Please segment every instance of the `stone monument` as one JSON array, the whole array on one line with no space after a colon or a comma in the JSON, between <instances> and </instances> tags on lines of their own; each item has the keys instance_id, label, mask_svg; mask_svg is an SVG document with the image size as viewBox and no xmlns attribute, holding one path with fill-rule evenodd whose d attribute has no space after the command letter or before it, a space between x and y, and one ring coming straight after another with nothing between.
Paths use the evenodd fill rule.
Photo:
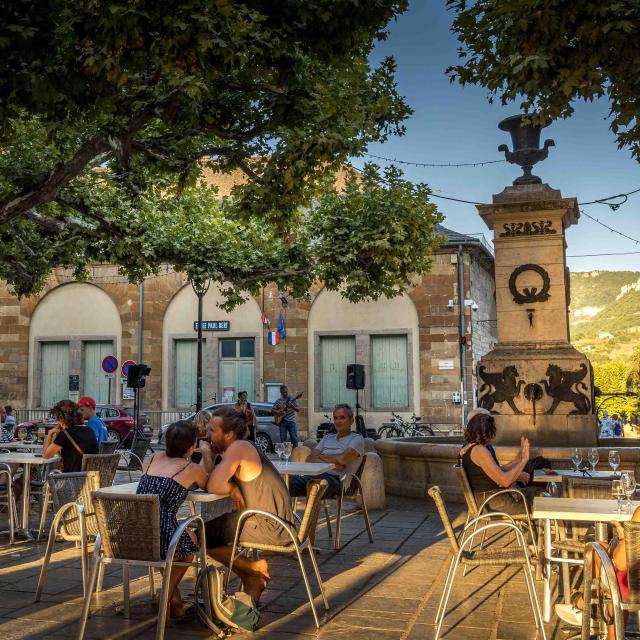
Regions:
<instances>
[{"instance_id":1,"label":"stone monument","mask_svg":"<svg viewBox=\"0 0 640 640\"><path fill-rule=\"evenodd\" d=\"M499 147L509 162L521 165L524 173L500 193L493 196L493 204L478 206L479 213L494 235L497 320L497 345L478 362L478 404L495 414L498 432L496 444L518 444L521 434L526 435L534 445L572 446L595 446L597 442L597 421L593 411L593 373L589 360L570 345L568 313L569 300L569 274L565 257L565 230L579 219L576 198L563 198L559 190L553 189L531 173L533 165L547 157L549 147L554 146L554 140L546 140L542 149L539 145L542 127L523 123L523 115L503 119L498 128L510 132L513 142L513 152L504 144Z\"/></svg>"}]
</instances>

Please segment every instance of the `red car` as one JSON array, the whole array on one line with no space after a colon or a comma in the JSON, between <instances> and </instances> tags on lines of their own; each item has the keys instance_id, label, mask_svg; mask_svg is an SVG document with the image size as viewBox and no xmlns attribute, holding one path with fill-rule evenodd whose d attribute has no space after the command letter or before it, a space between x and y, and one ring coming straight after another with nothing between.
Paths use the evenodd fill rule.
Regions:
<instances>
[{"instance_id":1,"label":"red car","mask_svg":"<svg viewBox=\"0 0 640 640\"><path fill-rule=\"evenodd\" d=\"M122 405L98 404L96 408L96 413L103 421L107 427L110 441L115 441L119 443L127 436L134 426L133 410ZM14 438L19 438L29 442L35 442L38 435L38 428L43 425L47 432L57 424L48 418L39 420L26 421L17 425L14 430ZM152 437L153 429L148 424L148 417L142 413L139 419L139 425L144 435Z\"/></svg>"}]
</instances>

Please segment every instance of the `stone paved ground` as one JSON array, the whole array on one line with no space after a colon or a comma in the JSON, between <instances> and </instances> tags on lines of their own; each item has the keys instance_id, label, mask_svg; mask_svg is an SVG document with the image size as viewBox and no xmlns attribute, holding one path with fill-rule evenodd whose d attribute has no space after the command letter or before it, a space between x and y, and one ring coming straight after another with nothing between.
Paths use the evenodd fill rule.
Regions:
<instances>
[{"instance_id":1,"label":"stone paved ground","mask_svg":"<svg viewBox=\"0 0 640 640\"><path fill-rule=\"evenodd\" d=\"M319 559L331 606L319 633L315 628L294 558L275 558L272 564L272 580L265 594L260 629L251 637L292 640L314 637L323 640L427 640L434 637L433 623L447 565L449 547L435 509L426 501L390 498L386 510L372 513L375 542L369 545L360 514L350 512L344 522L344 547L334 553L325 526L320 529L317 541L322 550ZM44 545L24 544L0 546L0 635L2 639L75 637L82 599L79 554L72 544L62 544L54 555L42 603L32 604ZM449 640L525 640L537 637L522 575L511 569L475 569L455 585L444 636ZM131 621L126 621L114 611L122 596L119 569L111 569L105 577L105 591L94 598L87 638L129 638L150 639L154 637L153 609L149 603L146 577L132 571L131 591L134 602ZM193 620L167 629L166 639L208 638L208 633ZM555 624L547 627L547 638L566 638L567 634Z\"/></svg>"}]
</instances>

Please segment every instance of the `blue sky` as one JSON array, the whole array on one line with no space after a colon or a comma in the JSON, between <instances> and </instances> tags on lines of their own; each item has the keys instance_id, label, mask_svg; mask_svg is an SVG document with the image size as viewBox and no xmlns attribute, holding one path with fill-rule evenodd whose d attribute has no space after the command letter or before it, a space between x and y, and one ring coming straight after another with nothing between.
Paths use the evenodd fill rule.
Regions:
<instances>
[{"instance_id":1,"label":"blue sky","mask_svg":"<svg viewBox=\"0 0 640 640\"><path fill-rule=\"evenodd\" d=\"M406 123L407 135L369 147L370 153L404 160L430 163L469 162L501 159L496 147L503 143L511 144L510 137L496 127L504 117L518 113L517 103L504 107L497 103L490 104L484 88L451 84L443 71L457 60L458 41L450 29L453 14L446 10L444 0L413 0L408 11L391 24L389 38L377 46L371 62L393 54L398 64L397 79L400 93L405 96L414 113ZM640 164L632 159L628 149L619 150L609 129L607 100L599 100L592 103L578 103L573 118L555 122L543 131L542 140L553 137L557 146L550 149L549 158L535 167L533 172L554 188L560 188L564 197L577 197L580 203L640 188ZM402 167L409 180L427 183L435 193L480 202L490 202L492 194L499 192L519 175L520 171L516 165L501 163L482 167L434 168ZM612 233L582 215L578 224L567 231L567 255L640 251L640 245ZM586 212L629 236L640 239L640 192L616 212L603 205L584 206ZM490 234L473 205L438 200L434 200L445 217L445 225L459 232ZM572 272L599 269L640 270L640 253L634 255L567 258ZM354 166L362 165L364 158L354 159ZM375 161L382 166L389 163Z\"/></svg>"}]
</instances>

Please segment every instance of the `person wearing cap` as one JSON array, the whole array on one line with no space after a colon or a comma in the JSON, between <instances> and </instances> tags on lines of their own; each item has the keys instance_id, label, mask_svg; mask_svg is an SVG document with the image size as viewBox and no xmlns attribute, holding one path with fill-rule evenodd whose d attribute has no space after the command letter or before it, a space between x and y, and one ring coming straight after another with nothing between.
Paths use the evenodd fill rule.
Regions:
<instances>
[{"instance_id":1,"label":"person wearing cap","mask_svg":"<svg viewBox=\"0 0 640 640\"><path fill-rule=\"evenodd\" d=\"M92 397L84 396L78 402L79 411L87 422L87 426L90 427L95 434L98 446L108 440L108 431L106 426L102 420L96 414L96 402Z\"/></svg>"}]
</instances>

